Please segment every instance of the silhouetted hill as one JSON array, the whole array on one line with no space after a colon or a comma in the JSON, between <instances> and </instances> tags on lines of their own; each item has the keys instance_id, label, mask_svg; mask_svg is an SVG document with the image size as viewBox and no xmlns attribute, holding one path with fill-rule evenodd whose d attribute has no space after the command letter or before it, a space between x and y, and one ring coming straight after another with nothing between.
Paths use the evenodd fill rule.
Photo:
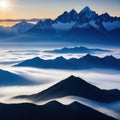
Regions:
<instances>
[{"instance_id":1,"label":"silhouetted hill","mask_svg":"<svg viewBox=\"0 0 120 120\"><path fill-rule=\"evenodd\" d=\"M111 102L120 100L120 91L115 89L116 90L104 90L100 89L95 86L88 83L82 79L74 76L70 76L70 77L60 82L45 90L39 93L31 95L16 96L15 98L20 99L25 99L23 98L27 99L32 100L36 102L41 101L48 100L52 99L57 98L68 96L75 96L82 97L96 101L103 102Z\"/></svg>"},{"instance_id":2,"label":"silhouetted hill","mask_svg":"<svg viewBox=\"0 0 120 120\"><path fill-rule=\"evenodd\" d=\"M0 86L7 86L20 85L30 85L35 84L35 83L31 81L24 78L23 77L13 73L7 71L1 70L0 71Z\"/></svg>"},{"instance_id":3,"label":"silhouetted hill","mask_svg":"<svg viewBox=\"0 0 120 120\"><path fill-rule=\"evenodd\" d=\"M33 104L26 103L22 104L0 104L0 119L3 120L81 120L79 119L86 120L115 120L117 119L108 116L90 108L79 103L75 102L69 105L63 105L55 101L51 101L53 102L47 103L47 104L42 106L38 106Z\"/></svg>"},{"instance_id":4,"label":"silhouetted hill","mask_svg":"<svg viewBox=\"0 0 120 120\"><path fill-rule=\"evenodd\" d=\"M120 70L120 59L118 59L112 56L107 56L103 58L100 58L96 56L93 56L89 54L88 54L84 56L83 57L78 59L74 58L72 58L68 60L62 57L59 57L55 59L48 60L44 60L38 57L31 59L25 61L14 66L22 66L20 67L24 66L33 67L41 68L45 68L62 69L90 69L94 68L101 69L113 69Z\"/></svg>"},{"instance_id":5,"label":"silhouetted hill","mask_svg":"<svg viewBox=\"0 0 120 120\"><path fill-rule=\"evenodd\" d=\"M96 49L92 49L85 47L79 46L81 47L77 47L69 48L65 47L61 49L49 50L43 52L57 53L90 53L88 54L95 53L99 53L112 52L110 50Z\"/></svg>"}]
</instances>

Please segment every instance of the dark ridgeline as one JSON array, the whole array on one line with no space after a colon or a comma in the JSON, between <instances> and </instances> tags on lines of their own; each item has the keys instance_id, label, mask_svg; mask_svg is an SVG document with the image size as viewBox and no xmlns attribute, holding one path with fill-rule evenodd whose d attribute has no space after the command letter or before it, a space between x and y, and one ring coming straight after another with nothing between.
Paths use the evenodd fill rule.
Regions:
<instances>
[{"instance_id":1,"label":"dark ridgeline","mask_svg":"<svg viewBox=\"0 0 120 120\"><path fill-rule=\"evenodd\" d=\"M79 46L81 47L77 47L69 48L65 47L61 49L49 50L43 52L54 53L62 53L60 54L69 53L86 53L90 54L97 53L102 53L113 52L109 50L98 49L96 48L97 49L92 49L85 47Z\"/></svg>"},{"instance_id":2,"label":"dark ridgeline","mask_svg":"<svg viewBox=\"0 0 120 120\"><path fill-rule=\"evenodd\" d=\"M3 120L118 120L116 119L101 113L95 110L88 107L77 102L75 102L69 105L63 105L55 101L53 101L51 102L41 106L39 106L32 104L27 103L19 104L0 104L0 119Z\"/></svg>"},{"instance_id":3,"label":"dark ridgeline","mask_svg":"<svg viewBox=\"0 0 120 120\"><path fill-rule=\"evenodd\" d=\"M47 69L51 68L56 69L71 69L76 70L76 69L80 70L85 69L90 69L94 68L99 69L113 69L120 70L120 59L118 59L112 56L106 56L102 58L96 57L98 56L93 56L89 54L86 55L81 58L77 59L78 58L74 58L68 59L68 60L63 57L57 57L56 59L46 60L42 59L38 57L35 57L35 58L23 61L23 62L16 65L14 66L18 66L20 67L24 66L29 67L46 68Z\"/></svg>"},{"instance_id":4,"label":"dark ridgeline","mask_svg":"<svg viewBox=\"0 0 120 120\"><path fill-rule=\"evenodd\" d=\"M22 86L27 85L29 85L38 84L25 78L21 76L7 71L3 70L0 69L0 86L10 86L21 85L19 86L24 85Z\"/></svg>"},{"instance_id":5,"label":"dark ridgeline","mask_svg":"<svg viewBox=\"0 0 120 120\"><path fill-rule=\"evenodd\" d=\"M43 101L57 98L69 96L75 96L82 97L92 100L100 102L104 102L107 103L116 101L120 100L120 91L116 89L110 90L104 90L100 89L95 86L88 83L82 79L74 76L70 76L70 77L56 84L41 92L36 94L30 95L23 95L14 97L13 99L27 99L31 100L35 102Z\"/></svg>"}]
</instances>

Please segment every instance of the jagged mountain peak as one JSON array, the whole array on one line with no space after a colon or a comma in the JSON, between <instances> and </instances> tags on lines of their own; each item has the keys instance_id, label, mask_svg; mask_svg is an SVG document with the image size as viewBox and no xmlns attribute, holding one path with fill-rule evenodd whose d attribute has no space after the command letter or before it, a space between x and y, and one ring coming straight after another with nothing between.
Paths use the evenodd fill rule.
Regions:
<instances>
[{"instance_id":1,"label":"jagged mountain peak","mask_svg":"<svg viewBox=\"0 0 120 120\"><path fill-rule=\"evenodd\" d=\"M53 20L51 19L46 19L43 23L43 25L51 26L53 23L57 23Z\"/></svg>"},{"instance_id":2,"label":"jagged mountain peak","mask_svg":"<svg viewBox=\"0 0 120 120\"><path fill-rule=\"evenodd\" d=\"M90 60L93 59L91 60L96 59L101 59L99 57L91 55L92 54L87 54L81 58L80 59L86 60Z\"/></svg>"},{"instance_id":3,"label":"jagged mountain peak","mask_svg":"<svg viewBox=\"0 0 120 120\"><path fill-rule=\"evenodd\" d=\"M55 20L50 19L40 20L34 25L30 25L30 23L26 23L28 22L24 20L17 24L16 23L15 29L11 29L14 30L15 30L19 33L30 32L28 33L34 32L32 33L38 32L36 33L45 32L43 33L50 31L51 34L53 31L53 34L58 32L59 36L55 35L53 35L52 34L53 40L54 36L55 36L55 39L59 39L56 37L61 37L62 32L67 32L75 31L77 30L81 32L77 33L72 33L73 36L78 34L84 38L82 39L86 39L86 38L83 33L82 35L83 30L85 31L85 35L88 34L90 34L90 36L89 38L94 39L95 38L103 39L107 37L106 35L111 31L120 27L120 23L119 18L115 17L111 17L107 12L101 15L98 15L97 13L87 6L86 5L79 13L74 9L73 9L70 11L66 11L62 14L58 16ZM91 38L92 35L93 38L92 38Z\"/></svg>"},{"instance_id":4,"label":"jagged mountain peak","mask_svg":"<svg viewBox=\"0 0 120 120\"><path fill-rule=\"evenodd\" d=\"M40 20L36 23L36 25L30 30L35 31L46 31L54 29L52 28L52 24L56 23L57 22L51 19L45 19L44 21Z\"/></svg>"},{"instance_id":5,"label":"jagged mountain peak","mask_svg":"<svg viewBox=\"0 0 120 120\"><path fill-rule=\"evenodd\" d=\"M30 24L32 23L29 23L25 20L23 20L21 21L12 27L16 26L20 25L18 26Z\"/></svg>"},{"instance_id":6,"label":"jagged mountain peak","mask_svg":"<svg viewBox=\"0 0 120 120\"><path fill-rule=\"evenodd\" d=\"M56 20L64 23L68 23L74 21L76 21L78 17L78 13L73 9L69 12L65 11L64 13L59 16L58 16Z\"/></svg>"},{"instance_id":7,"label":"jagged mountain peak","mask_svg":"<svg viewBox=\"0 0 120 120\"><path fill-rule=\"evenodd\" d=\"M22 21L18 23L11 27L11 29L15 31L17 33L24 33L31 29L34 25L34 24L29 23L25 20L22 20Z\"/></svg>"},{"instance_id":8,"label":"jagged mountain peak","mask_svg":"<svg viewBox=\"0 0 120 120\"><path fill-rule=\"evenodd\" d=\"M87 6L85 7L80 11L82 12L86 12L91 11L90 7Z\"/></svg>"},{"instance_id":9,"label":"jagged mountain peak","mask_svg":"<svg viewBox=\"0 0 120 120\"><path fill-rule=\"evenodd\" d=\"M69 13L73 14L77 14L77 11L74 9L72 9Z\"/></svg>"},{"instance_id":10,"label":"jagged mountain peak","mask_svg":"<svg viewBox=\"0 0 120 120\"><path fill-rule=\"evenodd\" d=\"M100 15L100 19L103 21L108 21L108 22L112 20L112 18L106 11L104 14Z\"/></svg>"},{"instance_id":11,"label":"jagged mountain peak","mask_svg":"<svg viewBox=\"0 0 120 120\"><path fill-rule=\"evenodd\" d=\"M97 18L98 16L95 11L93 11L88 7L86 7L80 11L79 16L79 21L82 22L88 22Z\"/></svg>"},{"instance_id":12,"label":"jagged mountain peak","mask_svg":"<svg viewBox=\"0 0 120 120\"><path fill-rule=\"evenodd\" d=\"M111 55L108 55L104 57L104 59L115 60L117 59L115 57Z\"/></svg>"},{"instance_id":13,"label":"jagged mountain peak","mask_svg":"<svg viewBox=\"0 0 120 120\"><path fill-rule=\"evenodd\" d=\"M103 16L110 17L110 15L106 12L102 14Z\"/></svg>"}]
</instances>

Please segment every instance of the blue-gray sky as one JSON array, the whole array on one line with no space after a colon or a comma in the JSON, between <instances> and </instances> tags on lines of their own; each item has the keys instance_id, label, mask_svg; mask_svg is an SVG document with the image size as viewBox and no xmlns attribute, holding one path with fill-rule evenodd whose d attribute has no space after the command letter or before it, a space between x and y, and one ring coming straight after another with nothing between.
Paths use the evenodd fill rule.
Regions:
<instances>
[{"instance_id":1,"label":"blue-gray sky","mask_svg":"<svg viewBox=\"0 0 120 120\"><path fill-rule=\"evenodd\" d=\"M6 0L12 5L8 7L10 8L2 11L3 16L0 17L2 20L2 17L5 19L10 18L10 19L19 18L55 18L60 14L65 11L69 11L74 8L74 9L78 11L78 12L86 6L88 6L93 10L97 12L99 14L106 12L113 16L120 16L120 0Z\"/></svg>"}]
</instances>

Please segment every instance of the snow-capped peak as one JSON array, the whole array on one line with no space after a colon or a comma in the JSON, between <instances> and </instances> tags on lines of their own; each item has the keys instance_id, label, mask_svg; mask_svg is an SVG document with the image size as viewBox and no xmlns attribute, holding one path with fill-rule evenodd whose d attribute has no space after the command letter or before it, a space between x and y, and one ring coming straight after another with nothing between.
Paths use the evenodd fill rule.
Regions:
<instances>
[{"instance_id":1,"label":"snow-capped peak","mask_svg":"<svg viewBox=\"0 0 120 120\"><path fill-rule=\"evenodd\" d=\"M81 13L86 12L90 12L92 10L87 6L85 7L81 10Z\"/></svg>"},{"instance_id":2,"label":"snow-capped peak","mask_svg":"<svg viewBox=\"0 0 120 120\"><path fill-rule=\"evenodd\" d=\"M15 31L17 33L22 33L26 32L31 29L34 25L35 24L28 23L28 22L24 20L22 21L19 23L18 23L11 27L11 29Z\"/></svg>"},{"instance_id":3,"label":"snow-capped peak","mask_svg":"<svg viewBox=\"0 0 120 120\"><path fill-rule=\"evenodd\" d=\"M69 23L77 20L78 16L78 13L73 9L69 12L65 11L63 14L57 17L56 21L59 21L65 23Z\"/></svg>"},{"instance_id":4,"label":"snow-capped peak","mask_svg":"<svg viewBox=\"0 0 120 120\"><path fill-rule=\"evenodd\" d=\"M40 20L38 22L32 29L32 31L36 31L45 30L52 30L53 28L52 29L52 24L56 23L57 22L50 19L45 19L44 21Z\"/></svg>"},{"instance_id":5,"label":"snow-capped peak","mask_svg":"<svg viewBox=\"0 0 120 120\"><path fill-rule=\"evenodd\" d=\"M99 16L94 12L96 11L92 11L89 7L85 7L79 14L79 20L84 23L84 22L88 22L92 20L93 20Z\"/></svg>"},{"instance_id":6,"label":"snow-capped peak","mask_svg":"<svg viewBox=\"0 0 120 120\"><path fill-rule=\"evenodd\" d=\"M72 9L72 10L68 12L66 11L62 14L60 15L54 20L49 19L39 20L35 25L31 24L24 20L17 24L12 27L12 30L16 31L18 33L23 33L29 31L50 31L65 32L70 30L77 29L90 29L91 27L97 30L98 31L103 32L105 33L120 27L120 18L115 17L111 17L108 13L105 13L101 15L96 14L96 12L92 10L87 6L86 5L78 14L77 11L74 9Z\"/></svg>"}]
</instances>

